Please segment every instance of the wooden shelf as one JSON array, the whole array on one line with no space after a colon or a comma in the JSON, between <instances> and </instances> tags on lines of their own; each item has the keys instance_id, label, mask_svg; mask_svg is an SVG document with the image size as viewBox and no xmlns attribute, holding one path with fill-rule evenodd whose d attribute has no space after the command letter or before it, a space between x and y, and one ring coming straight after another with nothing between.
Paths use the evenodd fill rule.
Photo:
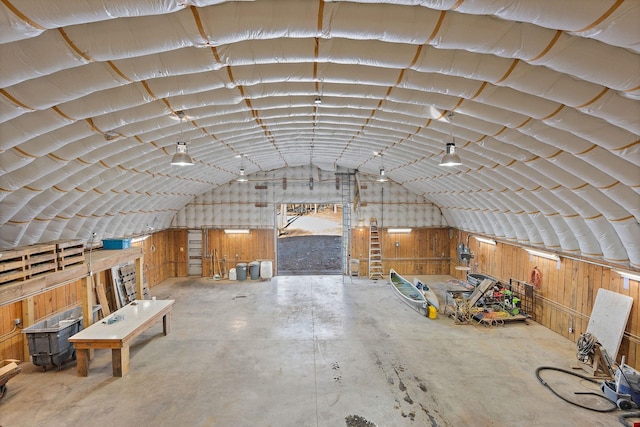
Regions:
<instances>
[{"instance_id":1,"label":"wooden shelf","mask_svg":"<svg viewBox=\"0 0 640 427\"><path fill-rule=\"evenodd\" d=\"M25 298L63 285L70 282L88 277L90 272L94 273L109 269L114 266L138 259L143 256L142 248L136 247L122 250L104 250L92 251L90 256L86 256L84 262L72 265L63 270L44 273L32 278L26 278L22 281L13 282L0 285L0 306L21 300ZM55 258L55 251L53 255Z\"/></svg>"}]
</instances>

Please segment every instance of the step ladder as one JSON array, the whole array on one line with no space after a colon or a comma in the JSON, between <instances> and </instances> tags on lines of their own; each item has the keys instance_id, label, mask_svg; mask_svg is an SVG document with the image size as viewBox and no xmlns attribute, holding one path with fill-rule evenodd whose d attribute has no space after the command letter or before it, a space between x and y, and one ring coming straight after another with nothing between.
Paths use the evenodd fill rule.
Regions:
<instances>
[{"instance_id":1,"label":"step ladder","mask_svg":"<svg viewBox=\"0 0 640 427\"><path fill-rule=\"evenodd\" d=\"M370 230L369 253L369 279L383 279L383 272L382 255L379 232L376 218L370 218Z\"/></svg>"}]
</instances>

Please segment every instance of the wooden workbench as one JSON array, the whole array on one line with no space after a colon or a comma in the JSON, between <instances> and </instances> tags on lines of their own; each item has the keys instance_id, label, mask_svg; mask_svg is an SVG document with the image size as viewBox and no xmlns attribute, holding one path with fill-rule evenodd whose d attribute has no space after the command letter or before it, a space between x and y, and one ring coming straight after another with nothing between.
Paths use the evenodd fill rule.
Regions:
<instances>
[{"instance_id":1,"label":"wooden workbench","mask_svg":"<svg viewBox=\"0 0 640 427\"><path fill-rule=\"evenodd\" d=\"M129 347L132 341L146 330L162 319L163 323L163 332L165 336L170 332L171 324L171 310L175 300L136 300L118 310L107 317L74 335L67 340L75 346L77 357L77 364L78 376L87 377L90 359L90 350L97 349L112 349L113 377L123 377L129 370Z\"/></svg>"}]
</instances>

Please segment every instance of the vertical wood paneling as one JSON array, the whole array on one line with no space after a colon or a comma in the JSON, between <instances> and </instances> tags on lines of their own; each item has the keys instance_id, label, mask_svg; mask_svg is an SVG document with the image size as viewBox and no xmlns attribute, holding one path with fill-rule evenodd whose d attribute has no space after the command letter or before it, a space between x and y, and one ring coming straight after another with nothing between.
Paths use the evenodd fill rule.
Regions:
<instances>
[{"instance_id":1,"label":"vertical wood paneling","mask_svg":"<svg viewBox=\"0 0 640 427\"><path fill-rule=\"evenodd\" d=\"M34 324L39 321L54 314L75 306L79 305L80 286L82 286L82 279L32 297L33 303L33 312L31 315ZM25 345L24 334L18 329L10 335L4 338L4 341L0 342L0 360L10 358L21 360L29 360L29 354L25 350ZM0 335L8 334L12 330L14 325L13 320L16 318L21 318L23 322L20 326L25 327L30 326L31 322L27 319L28 315L22 311L23 304L21 302L11 303L0 307Z\"/></svg>"},{"instance_id":2,"label":"vertical wood paneling","mask_svg":"<svg viewBox=\"0 0 640 427\"><path fill-rule=\"evenodd\" d=\"M169 243L170 263L173 265L171 277L188 277L188 229L170 229Z\"/></svg>"},{"instance_id":3,"label":"vertical wood paneling","mask_svg":"<svg viewBox=\"0 0 640 427\"><path fill-rule=\"evenodd\" d=\"M383 269L385 276L391 268L402 274L449 274L450 261L449 256L449 228L415 228L409 233L388 233L388 229L380 227L379 231L383 263ZM352 230L351 237L351 258L360 260L360 276L368 276L369 236L369 227L357 227Z\"/></svg>"},{"instance_id":4,"label":"vertical wood paneling","mask_svg":"<svg viewBox=\"0 0 640 427\"><path fill-rule=\"evenodd\" d=\"M22 318L21 304L19 302L0 307L0 336L4 336L3 340L0 344L0 360L12 358L22 360L23 358L22 343L23 342L20 329L14 329L14 325L13 320L18 317Z\"/></svg>"},{"instance_id":5,"label":"vertical wood paneling","mask_svg":"<svg viewBox=\"0 0 640 427\"><path fill-rule=\"evenodd\" d=\"M249 234L226 234L223 229L207 229L207 247L202 249L207 255L203 263L203 276L213 276L212 258L208 254L216 253L218 262L214 262L215 266L215 274L221 274L219 270L222 270L228 275L231 268L235 268L238 263L248 263L254 261L272 261L275 275L275 235L275 229L251 229Z\"/></svg>"},{"instance_id":6,"label":"vertical wood paneling","mask_svg":"<svg viewBox=\"0 0 640 427\"><path fill-rule=\"evenodd\" d=\"M575 342L581 334L586 331L597 293L601 288L633 297L634 302L626 329L627 334L624 338L618 356L619 361L622 355L627 355L627 364L640 369L640 345L637 340L640 333L640 286L638 282L629 281L629 289L624 289L622 278L608 267L567 258L561 258L561 265L558 271L556 261L530 256L523 248L498 242L495 253L488 252L487 245L478 245L472 237L469 244L476 257L472 261L475 271L493 276L507 284L510 278L527 281L532 268L537 265L543 274L542 286L536 292L538 297L534 312L536 320L545 326ZM467 233L459 233L451 242L451 253L455 258L455 246L458 241L466 242ZM457 263L453 257L451 264L453 268ZM571 326L574 333L568 332Z\"/></svg>"},{"instance_id":7,"label":"vertical wood paneling","mask_svg":"<svg viewBox=\"0 0 640 427\"><path fill-rule=\"evenodd\" d=\"M609 268L563 257L559 271L555 261L530 256L523 248L500 242L496 246L480 243L464 232L442 228L413 229L410 234L389 234L385 229L381 229L384 270L387 274L391 267L403 274L448 274L464 280L466 273L455 269L457 265L456 246L458 242L468 242L476 257L469 262L474 271L490 275L506 283L512 278L528 282L531 269L537 265L543 273L543 283L536 293L543 298L538 298L534 311L535 319L546 327L574 341L586 330L597 292L601 288L631 296L634 303L618 357L627 355L627 364L640 369L640 345L637 338L640 334L640 282L629 281L628 290L623 287L623 279ZM171 229L154 233L150 238L140 242L145 256L145 273L148 285L153 286L171 277L187 277L187 229ZM272 229L252 230L249 236L227 236L222 229L208 229L208 247L203 249L207 254L216 248L221 266L228 272L236 263L267 259L275 260L274 233ZM82 280L32 297L34 322L80 303ZM353 228L351 236L351 258L360 260L360 277L368 274L368 258L369 228ZM18 330L0 343L0 358L28 359L29 355L24 352L23 334ZM27 317L22 308L30 305L17 302L0 307L0 335L9 334L13 327L13 319ZM209 258L204 258L203 275L212 275ZM106 285L107 294L111 291L103 271L99 272L100 278ZM221 262L226 255L227 263ZM569 334L570 326L574 331ZM396 240L400 245L396 249Z\"/></svg>"}]
</instances>

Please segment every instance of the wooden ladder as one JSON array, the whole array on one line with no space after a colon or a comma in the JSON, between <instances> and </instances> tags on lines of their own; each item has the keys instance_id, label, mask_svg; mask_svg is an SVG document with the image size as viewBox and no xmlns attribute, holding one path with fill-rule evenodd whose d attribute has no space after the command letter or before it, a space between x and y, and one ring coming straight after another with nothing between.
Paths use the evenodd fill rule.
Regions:
<instances>
[{"instance_id":1,"label":"wooden ladder","mask_svg":"<svg viewBox=\"0 0 640 427\"><path fill-rule=\"evenodd\" d=\"M377 218L370 218L370 231L369 254L369 279L383 279L383 273L382 254L379 236L379 231L377 225Z\"/></svg>"}]
</instances>

